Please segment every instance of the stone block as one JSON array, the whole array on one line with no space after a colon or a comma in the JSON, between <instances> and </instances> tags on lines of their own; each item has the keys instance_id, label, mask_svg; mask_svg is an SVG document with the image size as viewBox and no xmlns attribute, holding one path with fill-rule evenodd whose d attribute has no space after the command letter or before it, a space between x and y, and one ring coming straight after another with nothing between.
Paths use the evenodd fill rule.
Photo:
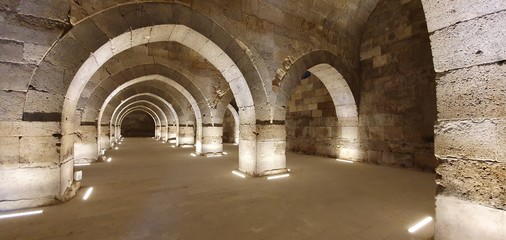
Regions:
<instances>
[{"instance_id":1,"label":"stone block","mask_svg":"<svg viewBox=\"0 0 506 240\"><path fill-rule=\"evenodd\" d=\"M24 43L23 54L23 61L26 62L30 64L36 64L40 63L48 50L49 50L50 46L36 44L30 43Z\"/></svg>"},{"instance_id":2,"label":"stone block","mask_svg":"<svg viewBox=\"0 0 506 240\"><path fill-rule=\"evenodd\" d=\"M442 72L454 69L495 62L506 59L506 21L503 20L506 18L506 10L474 19L471 21L462 22L455 25L450 28L443 29L432 34L430 38L433 51L434 66L437 72Z\"/></svg>"},{"instance_id":3,"label":"stone block","mask_svg":"<svg viewBox=\"0 0 506 240\"><path fill-rule=\"evenodd\" d=\"M26 93L20 92L4 91L0 91L0 102L2 103L0 106L0 120L5 121L12 121L21 120L23 115L23 110L22 106L23 106L25 101Z\"/></svg>"},{"instance_id":4,"label":"stone block","mask_svg":"<svg viewBox=\"0 0 506 240\"><path fill-rule=\"evenodd\" d=\"M0 137L0 165L5 164L14 164L19 162L19 150L20 146L19 141L19 137L2 137L4 136Z\"/></svg>"},{"instance_id":5,"label":"stone block","mask_svg":"<svg viewBox=\"0 0 506 240\"><path fill-rule=\"evenodd\" d=\"M440 159L440 163L436 170L438 176L437 182L439 189L439 193L446 196L452 196L467 200L475 203L501 209L506 210L506 196L504 186L506 179L506 163L502 162L497 162L474 160Z\"/></svg>"},{"instance_id":6,"label":"stone block","mask_svg":"<svg viewBox=\"0 0 506 240\"><path fill-rule=\"evenodd\" d=\"M481 120L483 121L463 120L459 121L444 121L435 126L435 155L442 158L449 157L475 159L486 159L496 161L506 161L502 150L504 147L500 145L506 143L502 140L506 137L500 129L499 124L504 125L503 121Z\"/></svg>"},{"instance_id":7,"label":"stone block","mask_svg":"<svg viewBox=\"0 0 506 240\"><path fill-rule=\"evenodd\" d=\"M60 169L55 165L49 165L33 166L29 167L18 167L20 166L4 167L0 168L0 182L2 182L2 188L0 188L0 203L7 200L12 201L42 198L48 198L53 199L58 196L59 189Z\"/></svg>"},{"instance_id":8,"label":"stone block","mask_svg":"<svg viewBox=\"0 0 506 240\"><path fill-rule=\"evenodd\" d=\"M506 109L502 107L506 104L506 82L503 80L506 75L506 64L491 64L489 65L475 66L451 71L439 77L437 81L437 92L438 116L439 120L451 119L474 118L500 118L506 115Z\"/></svg>"},{"instance_id":9,"label":"stone block","mask_svg":"<svg viewBox=\"0 0 506 240\"><path fill-rule=\"evenodd\" d=\"M24 64L12 63L0 62L0 72L2 73L0 76L0 90L6 90L27 91L29 82L32 74L35 68L35 65L28 65Z\"/></svg>"},{"instance_id":10,"label":"stone block","mask_svg":"<svg viewBox=\"0 0 506 240\"><path fill-rule=\"evenodd\" d=\"M68 14L70 10L70 2L66 0L40 0L36 1L26 0L22 0L18 8L18 12L22 14L27 15L54 20L62 22L68 22L69 18Z\"/></svg>"},{"instance_id":11,"label":"stone block","mask_svg":"<svg viewBox=\"0 0 506 240\"><path fill-rule=\"evenodd\" d=\"M56 163L60 162L59 147L58 148L59 139L55 137L51 136L41 137L22 137L20 140L20 162L29 163Z\"/></svg>"},{"instance_id":12,"label":"stone block","mask_svg":"<svg viewBox=\"0 0 506 240\"><path fill-rule=\"evenodd\" d=\"M501 0L455 0L450 2L446 1L428 0L422 0L427 25L429 32L433 32L442 28L448 27L457 23L471 20L478 17L497 12L506 9L506 3Z\"/></svg>"},{"instance_id":13,"label":"stone block","mask_svg":"<svg viewBox=\"0 0 506 240\"><path fill-rule=\"evenodd\" d=\"M0 52L2 53L0 56L0 61L11 62L22 62L23 60L23 43L19 42L0 39Z\"/></svg>"}]
</instances>

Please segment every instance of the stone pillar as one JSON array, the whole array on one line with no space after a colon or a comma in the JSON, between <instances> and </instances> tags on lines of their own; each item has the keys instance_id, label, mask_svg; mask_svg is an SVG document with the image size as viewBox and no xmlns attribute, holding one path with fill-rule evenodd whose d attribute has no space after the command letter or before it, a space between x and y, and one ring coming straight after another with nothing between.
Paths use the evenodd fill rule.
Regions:
<instances>
[{"instance_id":1,"label":"stone pillar","mask_svg":"<svg viewBox=\"0 0 506 240\"><path fill-rule=\"evenodd\" d=\"M268 175L286 172L286 158L285 154L286 144L286 131L284 122L276 124L267 123L263 121L261 122L257 121L257 150L256 159L257 157L256 175Z\"/></svg>"},{"instance_id":2,"label":"stone pillar","mask_svg":"<svg viewBox=\"0 0 506 240\"><path fill-rule=\"evenodd\" d=\"M435 153L440 165L436 168L438 189L436 199L436 232L435 239L480 239L497 240L506 238L506 195L504 187L506 182L506 118L504 114L506 83L504 76L506 76L506 20L506 6L501 0L482 1L478 4L472 4L466 1L453 1L451 5L447 1L422 0L430 36L435 69L437 74L436 83L438 119L435 128Z\"/></svg>"},{"instance_id":3,"label":"stone pillar","mask_svg":"<svg viewBox=\"0 0 506 240\"><path fill-rule=\"evenodd\" d=\"M204 125L203 128L202 152L202 154L211 153L216 153L221 152L223 151L222 136L223 132L223 128L220 124L215 124L215 126L209 126L210 124L208 126Z\"/></svg>"},{"instance_id":4,"label":"stone pillar","mask_svg":"<svg viewBox=\"0 0 506 240\"><path fill-rule=\"evenodd\" d=\"M177 145L175 146L179 145L179 140L178 142L179 137L178 132L178 127L174 125L168 127L168 142Z\"/></svg>"},{"instance_id":5,"label":"stone pillar","mask_svg":"<svg viewBox=\"0 0 506 240\"><path fill-rule=\"evenodd\" d=\"M156 125L155 130L155 139L157 140L161 139L162 128L161 125Z\"/></svg>"},{"instance_id":6,"label":"stone pillar","mask_svg":"<svg viewBox=\"0 0 506 240\"><path fill-rule=\"evenodd\" d=\"M162 125L161 130L161 140L165 142L168 140L168 127L166 125Z\"/></svg>"},{"instance_id":7,"label":"stone pillar","mask_svg":"<svg viewBox=\"0 0 506 240\"><path fill-rule=\"evenodd\" d=\"M194 129L192 125L186 125L184 126L180 125L179 130L179 144L182 145L186 145L191 144L191 145L195 144L195 134Z\"/></svg>"},{"instance_id":8,"label":"stone pillar","mask_svg":"<svg viewBox=\"0 0 506 240\"><path fill-rule=\"evenodd\" d=\"M99 147L98 151L100 151L100 149L109 149L110 147L111 142L110 141L110 129L109 124L102 124L102 126L100 126L101 130L100 132L100 136L98 136L98 147Z\"/></svg>"},{"instance_id":9,"label":"stone pillar","mask_svg":"<svg viewBox=\"0 0 506 240\"><path fill-rule=\"evenodd\" d=\"M79 128L80 136L76 138L76 140L74 143L74 163L83 163L92 162L96 161L97 157L99 154L97 147L97 142L96 138L97 134L97 130L95 125L81 125Z\"/></svg>"}]
</instances>

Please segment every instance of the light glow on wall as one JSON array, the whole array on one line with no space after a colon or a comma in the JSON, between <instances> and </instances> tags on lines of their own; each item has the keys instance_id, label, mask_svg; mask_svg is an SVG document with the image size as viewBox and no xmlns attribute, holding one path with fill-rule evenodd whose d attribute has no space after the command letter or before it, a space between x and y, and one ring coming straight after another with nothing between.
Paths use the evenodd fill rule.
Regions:
<instances>
[{"instance_id":1,"label":"light glow on wall","mask_svg":"<svg viewBox=\"0 0 506 240\"><path fill-rule=\"evenodd\" d=\"M35 210L33 211L29 211L16 213L4 214L0 215L0 219L9 218L24 216L35 215L35 214L39 214L43 213L43 210Z\"/></svg>"},{"instance_id":2,"label":"light glow on wall","mask_svg":"<svg viewBox=\"0 0 506 240\"><path fill-rule=\"evenodd\" d=\"M246 178L246 175L238 171L234 170L232 172L233 174L242 178Z\"/></svg>"},{"instance_id":3,"label":"light glow on wall","mask_svg":"<svg viewBox=\"0 0 506 240\"><path fill-rule=\"evenodd\" d=\"M336 159L336 161L342 162L345 163L353 163L353 161L349 160Z\"/></svg>"},{"instance_id":4,"label":"light glow on wall","mask_svg":"<svg viewBox=\"0 0 506 240\"><path fill-rule=\"evenodd\" d=\"M93 190L93 187L92 187L88 188L88 189L83 197L83 200L87 200L91 194Z\"/></svg>"},{"instance_id":5,"label":"light glow on wall","mask_svg":"<svg viewBox=\"0 0 506 240\"><path fill-rule=\"evenodd\" d=\"M275 175L267 177L268 180L270 180L282 178L288 177L291 176L287 173L285 174Z\"/></svg>"},{"instance_id":6,"label":"light glow on wall","mask_svg":"<svg viewBox=\"0 0 506 240\"><path fill-rule=\"evenodd\" d=\"M416 232L418 230L427 224L432 221L432 217L428 216L430 217L427 217L422 220L413 226L408 229L409 232L412 233Z\"/></svg>"}]
</instances>

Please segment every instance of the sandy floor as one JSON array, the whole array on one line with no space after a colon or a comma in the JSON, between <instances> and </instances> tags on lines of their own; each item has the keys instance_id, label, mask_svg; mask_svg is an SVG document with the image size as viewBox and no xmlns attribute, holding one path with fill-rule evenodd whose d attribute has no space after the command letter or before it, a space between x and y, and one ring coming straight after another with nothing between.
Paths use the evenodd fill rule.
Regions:
<instances>
[{"instance_id":1,"label":"sandy floor","mask_svg":"<svg viewBox=\"0 0 506 240\"><path fill-rule=\"evenodd\" d=\"M303 239L428 239L433 233L433 225L430 224L415 235L409 234L406 229L426 216L434 216L434 174L362 164L350 164L338 162L333 159L288 153L286 162L293 172L289 178L268 181L266 178L239 178L231 173L237 166L237 146L226 145L227 156L217 158L191 157L192 149L174 148L151 139L126 139L118 150L109 150L108 155L112 157L112 162L76 168L83 170L82 188L74 199L66 203L44 208L44 213L40 215L0 220L0 239L218 239L222 240ZM87 202L81 199L89 186L95 188Z\"/></svg>"}]
</instances>

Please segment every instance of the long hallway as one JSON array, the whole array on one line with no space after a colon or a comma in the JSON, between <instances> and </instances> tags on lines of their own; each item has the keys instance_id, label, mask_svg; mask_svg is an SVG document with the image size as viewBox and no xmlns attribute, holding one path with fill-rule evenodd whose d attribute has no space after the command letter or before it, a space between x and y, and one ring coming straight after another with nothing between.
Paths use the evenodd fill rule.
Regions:
<instances>
[{"instance_id":1,"label":"long hallway","mask_svg":"<svg viewBox=\"0 0 506 240\"><path fill-rule=\"evenodd\" d=\"M192 148L175 148L149 138L126 138L118 149L106 152L112 161L76 168L83 171L81 189L75 198L63 204L43 208L44 214L11 219L0 219L0 239L318 239L427 239L433 234L432 223L413 236L406 229L426 216L434 216L434 174L371 165L337 162L335 159L287 153L287 164L292 172L289 178L272 180L248 177L244 179L230 173L237 168L237 146L225 145L226 156L211 158L191 156ZM90 186L94 189L88 200L83 200L83 195Z\"/></svg>"}]
</instances>

